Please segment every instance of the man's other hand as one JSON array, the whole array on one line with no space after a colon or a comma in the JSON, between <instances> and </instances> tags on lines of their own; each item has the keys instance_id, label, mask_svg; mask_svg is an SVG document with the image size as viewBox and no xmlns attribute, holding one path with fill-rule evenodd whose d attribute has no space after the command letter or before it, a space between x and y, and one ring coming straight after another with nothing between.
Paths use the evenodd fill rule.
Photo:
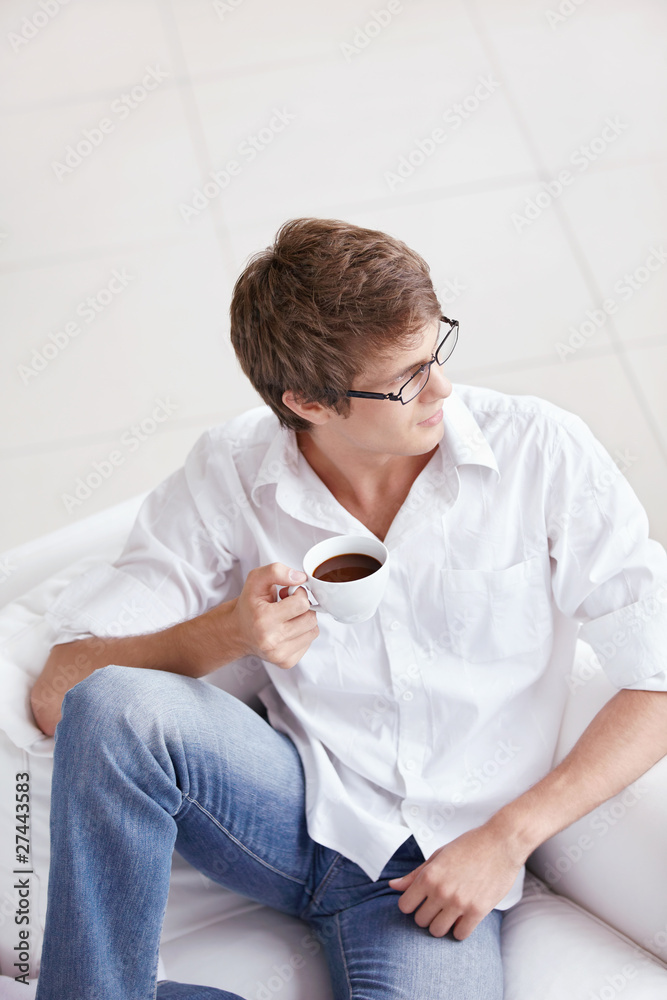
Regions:
<instances>
[{"instance_id":1,"label":"man's other hand","mask_svg":"<svg viewBox=\"0 0 667 1000\"><path fill-rule=\"evenodd\" d=\"M415 911L415 922L420 926L428 929L433 936L442 937L453 928L453 936L459 940L467 938L475 928L510 890L525 860L489 822L462 835L437 850L419 866L402 878L390 879L388 885L402 893L398 902L399 909L406 914Z\"/></svg>"}]
</instances>

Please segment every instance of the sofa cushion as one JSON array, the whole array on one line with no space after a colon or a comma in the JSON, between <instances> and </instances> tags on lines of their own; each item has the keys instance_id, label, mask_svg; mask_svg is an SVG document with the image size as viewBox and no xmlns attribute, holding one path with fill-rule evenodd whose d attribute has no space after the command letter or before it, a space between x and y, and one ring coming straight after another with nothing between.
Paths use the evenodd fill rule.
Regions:
<instances>
[{"instance_id":1,"label":"sofa cushion","mask_svg":"<svg viewBox=\"0 0 667 1000\"><path fill-rule=\"evenodd\" d=\"M580 904L663 961L667 958L667 758L663 758L629 787L544 843L529 859L529 868L557 892ZM582 644L570 682L571 693L567 703L556 753L557 762L566 755L594 716L617 690L608 681L590 649Z\"/></svg>"},{"instance_id":2,"label":"sofa cushion","mask_svg":"<svg viewBox=\"0 0 667 1000\"><path fill-rule=\"evenodd\" d=\"M505 914L502 927L502 949L505 974L505 1000L614 1000L619 995L637 1000L656 1000L667 995L667 968L634 943L569 900L558 896L532 874L527 873L522 900Z\"/></svg>"}]
</instances>

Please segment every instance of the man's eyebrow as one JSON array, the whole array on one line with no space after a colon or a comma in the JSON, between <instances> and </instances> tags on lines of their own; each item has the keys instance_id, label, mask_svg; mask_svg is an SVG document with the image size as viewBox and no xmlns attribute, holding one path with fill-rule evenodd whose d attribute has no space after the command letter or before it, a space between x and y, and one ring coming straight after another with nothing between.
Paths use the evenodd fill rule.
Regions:
<instances>
[{"instance_id":1,"label":"man's eyebrow","mask_svg":"<svg viewBox=\"0 0 667 1000\"><path fill-rule=\"evenodd\" d=\"M386 375L387 380L397 379L398 378L409 373L413 369L426 364L431 360L432 354L429 357L411 364L406 368L393 374ZM440 323L435 335L434 350L437 345L437 342L440 330Z\"/></svg>"}]
</instances>

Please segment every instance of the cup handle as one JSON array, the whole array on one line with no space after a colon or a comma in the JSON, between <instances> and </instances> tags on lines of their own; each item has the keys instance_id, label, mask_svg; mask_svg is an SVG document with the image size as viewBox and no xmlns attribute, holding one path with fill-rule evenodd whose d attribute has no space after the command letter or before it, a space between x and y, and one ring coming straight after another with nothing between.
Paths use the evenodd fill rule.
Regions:
<instances>
[{"instance_id":1,"label":"cup handle","mask_svg":"<svg viewBox=\"0 0 667 1000\"><path fill-rule=\"evenodd\" d=\"M288 587L288 596L291 596L297 589L301 588L305 590L311 605L310 610L323 613L329 613L320 604L316 602L311 592L304 584L301 584Z\"/></svg>"}]
</instances>

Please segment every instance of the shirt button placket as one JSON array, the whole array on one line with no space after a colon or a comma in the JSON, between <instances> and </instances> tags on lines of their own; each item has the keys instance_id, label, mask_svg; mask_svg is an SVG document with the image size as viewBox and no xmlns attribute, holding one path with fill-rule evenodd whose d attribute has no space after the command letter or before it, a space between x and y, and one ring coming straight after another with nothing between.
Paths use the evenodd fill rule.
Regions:
<instances>
[{"instance_id":1,"label":"shirt button placket","mask_svg":"<svg viewBox=\"0 0 667 1000\"><path fill-rule=\"evenodd\" d=\"M419 706L420 700L415 697L414 685L419 676L415 669L413 644L408 628L402 625L400 619L389 617L385 625L386 645L396 700L401 707L398 716L398 756L397 765L405 783L406 797L410 798L417 790L412 786L419 783L419 771L424 750L424 720Z\"/></svg>"}]
</instances>

